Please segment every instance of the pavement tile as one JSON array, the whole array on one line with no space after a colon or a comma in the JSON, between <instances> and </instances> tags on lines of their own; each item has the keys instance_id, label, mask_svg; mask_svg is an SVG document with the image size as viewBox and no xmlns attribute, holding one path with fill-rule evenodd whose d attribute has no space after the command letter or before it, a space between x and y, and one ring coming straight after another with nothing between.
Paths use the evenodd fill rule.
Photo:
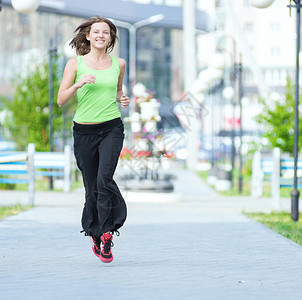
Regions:
<instances>
[{"instance_id":1,"label":"pavement tile","mask_svg":"<svg viewBox=\"0 0 302 300\"><path fill-rule=\"evenodd\" d=\"M302 247L282 237L256 222L245 217L241 212L242 208L260 207L259 199L249 202L219 196L205 185L190 171L180 171L179 176L178 187L175 193L175 200L170 194L166 202L164 195L157 195L161 200L152 202L152 196L141 194L141 201L136 193L128 192L126 199L128 206L128 217L119 237L114 237L113 253L115 258L111 264L104 264L93 255L89 238L79 233L81 229L80 220L84 196L82 191L68 194L60 193L37 193L35 208L0 221L0 299L112 299L124 300L147 299L202 299L206 300L225 299L239 300L296 299L301 295L300 280L302 273ZM12 191L10 197L15 197ZM268 207L268 201L263 207Z\"/></svg>"}]
</instances>

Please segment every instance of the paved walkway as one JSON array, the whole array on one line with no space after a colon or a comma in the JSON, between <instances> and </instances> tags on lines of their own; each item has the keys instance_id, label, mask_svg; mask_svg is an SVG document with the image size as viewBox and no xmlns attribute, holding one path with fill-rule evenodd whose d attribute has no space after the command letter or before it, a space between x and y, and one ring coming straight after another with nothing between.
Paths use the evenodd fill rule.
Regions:
<instances>
[{"instance_id":1,"label":"paved walkway","mask_svg":"<svg viewBox=\"0 0 302 300\"><path fill-rule=\"evenodd\" d=\"M235 198L220 197L210 189L192 172L178 170L175 194L126 193L125 197L128 204L128 218L120 237L115 237L113 251L115 258L111 264L102 264L92 253L89 239L80 234L80 219L83 202L83 190L68 194L58 193L37 193L35 208L4 220L0 222L0 299L8 300L13 299L108 299L112 300L187 299L209 300L216 299L248 300L275 299L296 299L301 296L302 260L302 247L280 236L241 214L241 210L269 209L270 204L267 199ZM0 192L0 203L26 199L26 193Z\"/></svg>"}]
</instances>

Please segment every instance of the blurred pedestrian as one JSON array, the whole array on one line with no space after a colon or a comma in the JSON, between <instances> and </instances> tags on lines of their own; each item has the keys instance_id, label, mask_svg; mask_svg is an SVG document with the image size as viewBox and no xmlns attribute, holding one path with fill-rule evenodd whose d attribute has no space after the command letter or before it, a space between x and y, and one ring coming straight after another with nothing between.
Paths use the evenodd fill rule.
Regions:
<instances>
[{"instance_id":1,"label":"blurred pedestrian","mask_svg":"<svg viewBox=\"0 0 302 300\"><path fill-rule=\"evenodd\" d=\"M126 62L122 59L109 54L113 49L117 40L117 31L115 25L109 20L99 16L95 16L78 26L75 32L76 34L70 45L74 47L78 56L69 60L66 65L59 90L57 102L60 107L67 103L77 93L78 103L73 121L74 151L78 167L81 171L85 190L85 203L82 215L82 222L83 232L92 238L94 254L100 258L102 262L111 262L113 258L111 250L113 234L119 235L118 229L123 225L126 219L127 211L125 202L116 183L113 178L124 139L124 128L117 102L120 102L122 108L127 108L130 99L122 91Z\"/></svg>"}]
</instances>

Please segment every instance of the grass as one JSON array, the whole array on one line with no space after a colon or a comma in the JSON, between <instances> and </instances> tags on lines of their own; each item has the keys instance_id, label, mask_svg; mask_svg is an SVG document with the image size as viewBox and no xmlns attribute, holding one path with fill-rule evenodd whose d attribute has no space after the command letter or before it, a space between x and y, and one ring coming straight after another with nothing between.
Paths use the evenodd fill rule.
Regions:
<instances>
[{"instance_id":1,"label":"grass","mask_svg":"<svg viewBox=\"0 0 302 300\"><path fill-rule=\"evenodd\" d=\"M49 186L49 179L47 178L40 178L42 179L36 180L35 185L35 191L50 191ZM14 186L12 190L19 191L27 191L28 189L28 185L26 184L14 184ZM82 178L77 181L74 181L73 179L72 183L71 190L84 187L83 186ZM53 191L62 191L62 189L55 189L54 187ZM11 185L7 185L8 188ZM7 190L9 189L1 189L3 190Z\"/></svg>"},{"instance_id":2,"label":"grass","mask_svg":"<svg viewBox=\"0 0 302 300\"><path fill-rule=\"evenodd\" d=\"M261 213L244 213L249 217L263 224L274 231L283 236L295 242L300 245L302 245L302 221L301 219L297 222L292 221L290 214L291 213L283 212L280 213L274 212L269 214Z\"/></svg>"},{"instance_id":3,"label":"grass","mask_svg":"<svg viewBox=\"0 0 302 300\"><path fill-rule=\"evenodd\" d=\"M239 193L238 180L238 176L235 175L234 177L233 186L231 190L225 191L218 191L221 195L228 196L250 196L251 192L250 179L250 177L244 177L243 182L243 184L242 193ZM198 174L203 181L207 182L208 172L209 171L197 171Z\"/></svg>"},{"instance_id":4,"label":"grass","mask_svg":"<svg viewBox=\"0 0 302 300\"><path fill-rule=\"evenodd\" d=\"M197 172L201 179L205 181L206 182L208 175L208 171L199 171Z\"/></svg>"},{"instance_id":5,"label":"grass","mask_svg":"<svg viewBox=\"0 0 302 300\"><path fill-rule=\"evenodd\" d=\"M9 216L15 215L32 207L30 206L23 205L17 204L16 205L10 206L5 206L1 207L0 205L0 220L5 218Z\"/></svg>"},{"instance_id":6,"label":"grass","mask_svg":"<svg viewBox=\"0 0 302 300\"><path fill-rule=\"evenodd\" d=\"M255 220L281 235L295 242L300 245L302 245L302 219L297 222L292 221L290 213L284 212L276 213L278 212L273 212L269 214L263 213L245 213L247 216ZM235 178L232 189L228 191L218 192L223 195L230 196L251 196L251 183L250 185L251 178L248 176L243 177L243 190L241 194L239 193L238 188L238 177L234 176ZM271 187L270 182L263 182L263 197L271 197ZM290 200L290 195L292 188L280 188L280 197L288 197ZM199 171L198 174L205 182L207 181L208 173L207 171Z\"/></svg>"},{"instance_id":7,"label":"grass","mask_svg":"<svg viewBox=\"0 0 302 300\"><path fill-rule=\"evenodd\" d=\"M251 196L251 176L245 175L243 175L243 180L242 193L239 193L238 180L238 174L235 173L233 183L233 188L227 191L218 191L219 194L226 196ZM264 180L263 185L263 197L271 197L271 186L270 182ZM280 197L283 198L290 198L292 188L286 188L282 187L284 188L280 188ZM207 182L208 172L209 171L198 171L197 173L204 182Z\"/></svg>"}]
</instances>

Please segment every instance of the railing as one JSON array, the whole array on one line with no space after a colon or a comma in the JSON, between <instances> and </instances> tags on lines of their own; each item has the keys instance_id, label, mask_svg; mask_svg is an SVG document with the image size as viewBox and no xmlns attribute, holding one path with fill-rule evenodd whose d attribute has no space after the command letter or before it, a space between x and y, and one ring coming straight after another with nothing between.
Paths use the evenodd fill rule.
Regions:
<instances>
[{"instance_id":1,"label":"railing","mask_svg":"<svg viewBox=\"0 0 302 300\"><path fill-rule=\"evenodd\" d=\"M0 175L11 176L8 178L0 178L0 183L6 183L10 184L17 183L23 183L28 184L28 190L29 204L34 205L35 178L34 156L35 152L35 144L29 144L27 153L0 153ZM20 179L19 175L25 175L25 178Z\"/></svg>"},{"instance_id":2,"label":"railing","mask_svg":"<svg viewBox=\"0 0 302 300\"><path fill-rule=\"evenodd\" d=\"M30 205L34 205L35 180L36 176L57 177L64 178L64 191L69 193L71 186L71 148L68 144L64 149L64 152L35 152L35 144L28 144L28 152L0 152L0 175L6 176L0 179L0 183L5 183L10 184L19 183L28 184L29 202Z\"/></svg>"},{"instance_id":3,"label":"railing","mask_svg":"<svg viewBox=\"0 0 302 300\"><path fill-rule=\"evenodd\" d=\"M294 167L294 158L281 158L280 149L278 148L274 148L272 158L261 158L260 152L256 152L253 159L252 178L252 196L262 196L262 186L264 181L268 181L271 182L271 189L273 204L273 208L278 209L280 208L280 188L289 187L293 187ZM302 169L302 160L298 160L298 176ZM298 179L298 184L297 188L302 188L302 181Z\"/></svg>"}]
</instances>

